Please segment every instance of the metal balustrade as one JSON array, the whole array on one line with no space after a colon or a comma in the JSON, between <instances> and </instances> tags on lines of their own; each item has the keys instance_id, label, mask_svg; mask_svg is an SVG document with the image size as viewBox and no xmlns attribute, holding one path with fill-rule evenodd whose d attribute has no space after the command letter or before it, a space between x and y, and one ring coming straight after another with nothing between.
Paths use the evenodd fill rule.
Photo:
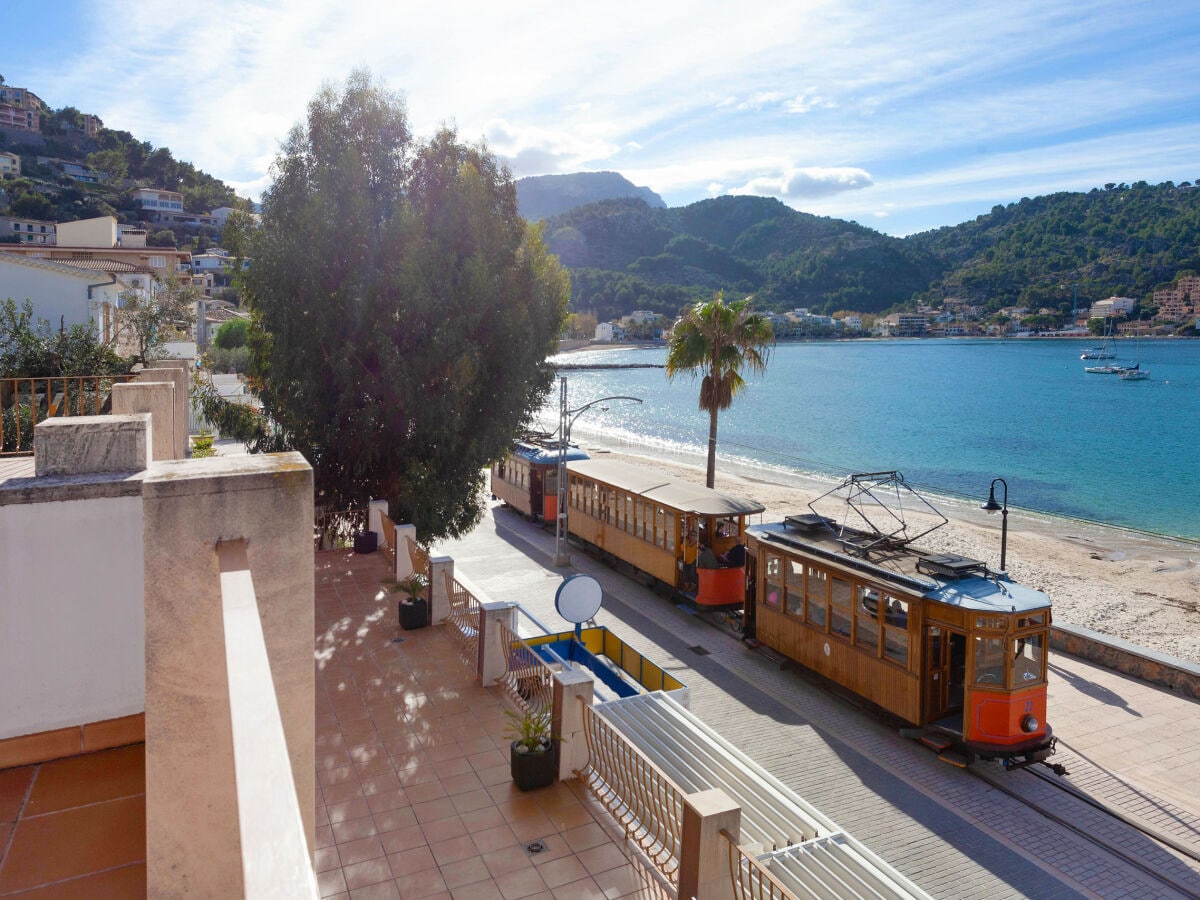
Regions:
<instances>
[{"instance_id":1,"label":"metal balustrade","mask_svg":"<svg viewBox=\"0 0 1200 900\"><path fill-rule=\"evenodd\" d=\"M137 381L137 374L98 376L64 376L29 378L0 378L0 456L33 455L34 428L39 421L57 417L107 414L111 409L112 384Z\"/></svg>"},{"instance_id":2,"label":"metal balustrade","mask_svg":"<svg viewBox=\"0 0 1200 900\"><path fill-rule=\"evenodd\" d=\"M501 645L505 650L506 670L498 680L498 684L517 708L525 713L549 710L553 703L554 671L521 638L504 623L500 623L498 634Z\"/></svg>"},{"instance_id":3,"label":"metal balustrade","mask_svg":"<svg viewBox=\"0 0 1200 900\"><path fill-rule=\"evenodd\" d=\"M366 529L367 511L363 509L349 509L347 510L318 512L315 518L314 541L317 550L339 549L352 546L354 535Z\"/></svg>"},{"instance_id":4,"label":"metal balustrade","mask_svg":"<svg viewBox=\"0 0 1200 900\"><path fill-rule=\"evenodd\" d=\"M640 849L647 860L673 885L678 884L681 849L684 792L673 780L591 707L584 707L583 713L589 756L588 766L578 774L581 780L621 826L630 841Z\"/></svg>"},{"instance_id":5,"label":"metal balustrade","mask_svg":"<svg viewBox=\"0 0 1200 900\"><path fill-rule=\"evenodd\" d=\"M478 655L481 609L477 598L447 571L445 575L445 580L450 610L447 619L452 629L452 635L458 645L460 656L466 665L475 666L478 660Z\"/></svg>"}]
</instances>

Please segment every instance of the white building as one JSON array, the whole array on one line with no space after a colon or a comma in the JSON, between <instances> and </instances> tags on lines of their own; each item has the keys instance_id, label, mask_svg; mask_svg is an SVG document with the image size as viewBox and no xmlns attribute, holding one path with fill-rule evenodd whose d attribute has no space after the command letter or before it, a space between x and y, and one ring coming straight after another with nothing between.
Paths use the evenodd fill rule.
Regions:
<instances>
[{"instance_id":1,"label":"white building","mask_svg":"<svg viewBox=\"0 0 1200 900\"><path fill-rule=\"evenodd\" d=\"M75 325L94 321L102 338L106 340L112 337L112 311L120 307L120 293L140 288L134 281L149 283L149 275L144 273L111 271L84 267L0 251L0 300L12 298L19 304L28 299L32 304L35 317L45 319L54 327Z\"/></svg>"},{"instance_id":2,"label":"white building","mask_svg":"<svg viewBox=\"0 0 1200 900\"><path fill-rule=\"evenodd\" d=\"M594 340L601 343L610 343L614 341L615 337L615 326L611 323L599 323L596 328Z\"/></svg>"}]
</instances>

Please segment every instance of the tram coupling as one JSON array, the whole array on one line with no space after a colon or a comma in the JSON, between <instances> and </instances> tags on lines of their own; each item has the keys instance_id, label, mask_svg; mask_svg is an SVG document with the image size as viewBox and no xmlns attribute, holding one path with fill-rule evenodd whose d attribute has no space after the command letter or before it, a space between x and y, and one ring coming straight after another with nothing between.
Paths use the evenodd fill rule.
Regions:
<instances>
[{"instance_id":1,"label":"tram coupling","mask_svg":"<svg viewBox=\"0 0 1200 900\"><path fill-rule=\"evenodd\" d=\"M1003 758L1002 765L1007 772L1028 767L1037 764L1044 764L1059 776L1065 776L1069 774L1065 766L1059 763L1051 763L1046 760L1056 752L1058 738L1053 736L1045 746L1027 754L1021 759L1010 757Z\"/></svg>"}]
</instances>

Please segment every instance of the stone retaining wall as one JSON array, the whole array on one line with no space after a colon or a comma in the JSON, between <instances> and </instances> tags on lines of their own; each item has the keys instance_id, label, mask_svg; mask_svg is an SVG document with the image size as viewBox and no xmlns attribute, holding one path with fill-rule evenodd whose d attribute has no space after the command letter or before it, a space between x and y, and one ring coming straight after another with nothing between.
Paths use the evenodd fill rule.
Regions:
<instances>
[{"instance_id":1,"label":"stone retaining wall","mask_svg":"<svg viewBox=\"0 0 1200 900\"><path fill-rule=\"evenodd\" d=\"M1058 624L1051 627L1051 646L1054 650L1093 662L1104 667L1132 676L1149 683L1162 686L1194 699L1200 699L1200 666L1106 635L1078 626Z\"/></svg>"}]
</instances>

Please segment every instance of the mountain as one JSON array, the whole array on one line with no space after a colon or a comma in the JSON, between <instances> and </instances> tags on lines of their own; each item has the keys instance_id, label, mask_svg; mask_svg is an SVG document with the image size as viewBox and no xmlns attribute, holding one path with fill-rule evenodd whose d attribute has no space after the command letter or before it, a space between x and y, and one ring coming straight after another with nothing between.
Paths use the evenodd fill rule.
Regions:
<instances>
[{"instance_id":1,"label":"mountain","mask_svg":"<svg viewBox=\"0 0 1200 900\"><path fill-rule=\"evenodd\" d=\"M877 311L906 301L942 272L932 255L909 247L904 242L853 223L801 213L774 199L729 195L673 209L653 208L637 199L607 200L572 209L547 221L545 235L549 247L572 273L574 309L593 311L602 320L643 308L672 316L690 300L722 288L735 294L754 293L760 307L784 310L799 307L831 311L841 309Z\"/></svg>"},{"instance_id":2,"label":"mountain","mask_svg":"<svg viewBox=\"0 0 1200 900\"><path fill-rule=\"evenodd\" d=\"M515 182L521 215L532 222L560 214L575 207L603 200L636 197L652 207L665 208L665 202L649 188L636 186L615 171L526 177Z\"/></svg>"},{"instance_id":3,"label":"mountain","mask_svg":"<svg viewBox=\"0 0 1200 900\"><path fill-rule=\"evenodd\" d=\"M1200 186L1136 182L1082 192L1062 192L999 206L969 222L897 239L855 223L798 212L774 199L730 195L671 209L652 207L637 199L607 199L567 210L546 220L545 240L573 275L573 310L594 312L601 321L642 308L674 316L682 305L721 289L734 295L754 293L758 307L780 311L801 307L826 314L841 310L875 313L955 298L983 306L989 313L1011 305L1069 310L1074 285L1081 305L1116 294L1143 299L1178 275L1200 271Z\"/></svg>"}]
</instances>

